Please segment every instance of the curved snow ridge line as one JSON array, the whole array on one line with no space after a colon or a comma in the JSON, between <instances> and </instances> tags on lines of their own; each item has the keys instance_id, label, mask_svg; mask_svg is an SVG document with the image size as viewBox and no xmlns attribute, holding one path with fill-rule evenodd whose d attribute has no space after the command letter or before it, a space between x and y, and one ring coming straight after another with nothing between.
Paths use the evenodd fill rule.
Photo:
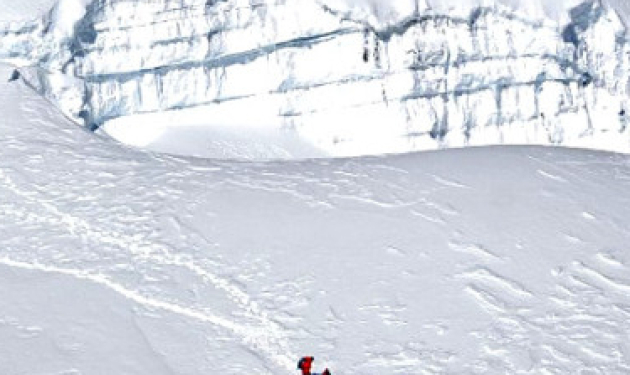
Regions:
<instances>
[{"instance_id":1,"label":"curved snow ridge line","mask_svg":"<svg viewBox=\"0 0 630 375\"><path fill-rule=\"evenodd\" d=\"M0 180L15 194L29 201L41 205L50 213L59 218L55 220L48 219L36 214L31 215L38 217L40 222L46 222L50 224L64 227L73 235L89 239L99 243L104 243L128 250L139 258L155 262L162 265L179 266L189 270L219 290L226 292L227 297L243 310L243 315L260 322L261 328L256 329L256 336L258 341L263 341L277 348L277 353L290 353L286 339L286 335L280 325L270 319L266 311L261 310L258 304L252 301L249 295L227 280L208 271L197 265L190 259L179 254L173 255L166 246L139 241L135 237L115 232L95 229L86 221L68 214L64 213L51 203L35 199L32 195L20 189L13 180L0 167Z\"/></svg>"},{"instance_id":2,"label":"curved snow ridge line","mask_svg":"<svg viewBox=\"0 0 630 375\"><path fill-rule=\"evenodd\" d=\"M595 269L582 262L577 262L575 265L576 271L581 273L586 276L588 276L595 281L600 285L606 286L609 290L616 291L623 294L630 293L630 280L623 280L613 276L608 275L601 271Z\"/></svg>"},{"instance_id":3,"label":"curved snow ridge line","mask_svg":"<svg viewBox=\"0 0 630 375\"><path fill-rule=\"evenodd\" d=\"M525 288L525 286L516 281L508 279L507 277L503 276L488 268L480 266L468 272L456 276L473 280L478 282L482 282L496 289L504 291L504 295L510 295L519 299L526 299L534 297L533 293Z\"/></svg>"},{"instance_id":4,"label":"curved snow ridge line","mask_svg":"<svg viewBox=\"0 0 630 375\"><path fill-rule=\"evenodd\" d=\"M289 369L293 367L293 357L270 350L269 343L266 339L265 329L255 328L241 325L233 321L215 315L145 296L136 291L131 290L101 274L91 273L85 270L71 269L41 264L37 262L32 263L17 261L5 256L0 258L0 264L10 267L19 269L64 275L83 280L89 281L107 288L136 303L145 307L167 311L171 313L214 325L227 330L242 338L245 344L255 349L266 353L279 366Z\"/></svg>"},{"instance_id":5,"label":"curved snow ridge line","mask_svg":"<svg viewBox=\"0 0 630 375\"><path fill-rule=\"evenodd\" d=\"M492 293L484 289L480 286L474 283L465 286L464 291L472 295L475 299L478 305L483 309L492 314L510 315L510 311L513 307L503 300Z\"/></svg>"},{"instance_id":6,"label":"curved snow ridge line","mask_svg":"<svg viewBox=\"0 0 630 375\"><path fill-rule=\"evenodd\" d=\"M598 260L602 263L607 265L608 266L614 267L620 269L624 269L627 265L615 255L614 254L606 253L599 253L596 255L596 259ZM584 214L583 216L587 217L588 215Z\"/></svg>"}]
</instances>

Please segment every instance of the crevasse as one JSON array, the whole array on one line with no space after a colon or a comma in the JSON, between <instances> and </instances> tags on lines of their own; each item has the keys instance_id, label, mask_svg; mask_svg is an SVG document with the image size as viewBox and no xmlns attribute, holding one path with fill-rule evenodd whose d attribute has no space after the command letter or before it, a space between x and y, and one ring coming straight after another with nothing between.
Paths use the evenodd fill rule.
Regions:
<instances>
[{"instance_id":1,"label":"crevasse","mask_svg":"<svg viewBox=\"0 0 630 375\"><path fill-rule=\"evenodd\" d=\"M220 113L238 119L236 126L264 126L294 133L331 155L395 152L490 144L551 144L630 152L628 92L630 49L626 29L614 10L590 0L570 10L569 23L561 25L542 19L534 19L499 6L474 8L466 18L429 10L418 11L394 23L379 26L320 2L310 0L242 1L98 0L90 2L70 33L61 33L55 26L59 19L49 16L35 22L7 26L0 34L0 58L20 66L23 79L56 104L70 118L94 130L123 117L192 110L212 124Z\"/></svg>"}]
</instances>

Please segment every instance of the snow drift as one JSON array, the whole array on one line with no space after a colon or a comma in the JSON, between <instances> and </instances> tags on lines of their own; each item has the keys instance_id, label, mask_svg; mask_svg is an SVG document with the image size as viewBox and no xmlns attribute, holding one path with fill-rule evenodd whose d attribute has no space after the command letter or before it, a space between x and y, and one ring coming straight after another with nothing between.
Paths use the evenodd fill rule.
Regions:
<instances>
[{"instance_id":1,"label":"snow drift","mask_svg":"<svg viewBox=\"0 0 630 375\"><path fill-rule=\"evenodd\" d=\"M94 130L103 127L122 137L135 133L139 143L150 143L153 132L178 126L198 126L220 134L216 129L227 129L234 134L279 134L299 140L322 155L352 155L492 144L550 144L630 152L629 131L627 127L630 62L626 28L614 8L596 1L528 2L501 1L490 7L479 2L441 2L311 1L130 1L104 0L87 2L64 0L40 21L9 25L0 34L0 58L20 66L24 79L58 106L70 118Z\"/></svg>"}]
</instances>

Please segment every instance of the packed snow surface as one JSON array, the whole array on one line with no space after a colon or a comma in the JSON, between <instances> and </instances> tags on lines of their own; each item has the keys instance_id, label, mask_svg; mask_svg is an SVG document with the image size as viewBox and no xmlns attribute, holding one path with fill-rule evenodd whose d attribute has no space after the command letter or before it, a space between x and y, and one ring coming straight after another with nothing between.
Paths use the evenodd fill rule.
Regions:
<instances>
[{"instance_id":1,"label":"packed snow surface","mask_svg":"<svg viewBox=\"0 0 630 375\"><path fill-rule=\"evenodd\" d=\"M127 143L165 152L218 158L293 158L379 154L478 145L513 144L561 145L630 152L628 91L630 87L630 44L625 24L629 7L621 1L463 1L447 0L407 1L345 0L175 1L63 0L40 20L8 24L0 30L0 59L21 67L21 78L60 108L67 117L93 130L98 128Z\"/></svg>"},{"instance_id":2,"label":"packed snow surface","mask_svg":"<svg viewBox=\"0 0 630 375\"><path fill-rule=\"evenodd\" d=\"M50 2L0 0L1 19L8 22L0 33L0 56L13 64L0 67L0 374L241 374L291 375L300 356L315 355L317 371L326 366L335 374L630 374L630 156L603 152L533 147L476 148L392 156L264 162L199 159L154 154L123 146L74 124L98 125L128 142L163 151L229 158L323 157L499 143L529 143L575 145L627 151L626 106L627 63L624 3L536 2L458 2L299 1L256 4L236 1L204 1L198 14L193 1L62 1L41 20L23 23ZM531 44L483 44L509 32L512 38L531 38ZM463 60L441 60L468 41L484 42L462 54ZM401 109L408 118L404 141L399 140ZM211 46L207 19L218 21ZM212 93L194 91L196 81L213 89ZM453 117L469 120L463 128L453 127ZM409 46L413 60L398 60ZM429 125L419 120L433 112Z\"/></svg>"},{"instance_id":3,"label":"packed snow surface","mask_svg":"<svg viewBox=\"0 0 630 375\"><path fill-rule=\"evenodd\" d=\"M28 19L34 19L38 17L53 8L57 1L53 0L39 0L17 1L13 1L3 0L1 4L2 8L0 14L0 22L22 22Z\"/></svg>"},{"instance_id":4,"label":"packed snow surface","mask_svg":"<svg viewBox=\"0 0 630 375\"><path fill-rule=\"evenodd\" d=\"M587 373L624 374L630 372L630 158L624 155L546 148L485 148L385 157L281 162L232 162L159 156L124 147L76 127L21 82L0 83L0 91L0 197L0 374L293 374L300 355L315 355L318 369L328 366L337 374L568 374ZM12 69L5 67L0 75L9 76Z\"/></svg>"}]
</instances>

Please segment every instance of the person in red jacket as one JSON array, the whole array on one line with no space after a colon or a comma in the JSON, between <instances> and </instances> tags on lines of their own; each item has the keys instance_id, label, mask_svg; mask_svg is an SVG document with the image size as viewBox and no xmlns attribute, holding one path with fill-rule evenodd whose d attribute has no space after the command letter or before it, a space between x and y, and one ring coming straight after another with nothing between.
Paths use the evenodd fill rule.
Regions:
<instances>
[{"instance_id":1,"label":"person in red jacket","mask_svg":"<svg viewBox=\"0 0 630 375\"><path fill-rule=\"evenodd\" d=\"M302 375L311 375L311 369L313 360L314 362L314 357L303 357L298 363L298 369L302 371Z\"/></svg>"},{"instance_id":2,"label":"person in red jacket","mask_svg":"<svg viewBox=\"0 0 630 375\"><path fill-rule=\"evenodd\" d=\"M314 361L314 357L310 356L312 357L303 357L298 363L298 369L302 371L302 375L319 375L317 374L312 374L311 371L312 364ZM331 375L330 371L326 368L323 373L320 375Z\"/></svg>"}]
</instances>

